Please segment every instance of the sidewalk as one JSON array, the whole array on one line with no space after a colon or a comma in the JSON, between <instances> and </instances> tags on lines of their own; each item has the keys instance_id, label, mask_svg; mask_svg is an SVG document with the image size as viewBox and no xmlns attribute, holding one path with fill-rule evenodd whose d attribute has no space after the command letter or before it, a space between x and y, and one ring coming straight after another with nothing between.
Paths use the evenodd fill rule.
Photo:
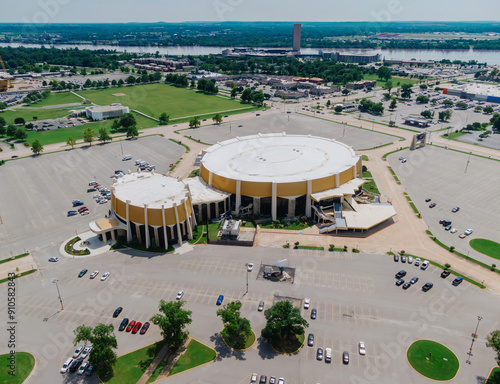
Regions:
<instances>
[{"instance_id":1,"label":"sidewalk","mask_svg":"<svg viewBox=\"0 0 500 384\"><path fill-rule=\"evenodd\" d=\"M168 347L166 344L160 351L146 370L137 383L138 384L146 384L151 375L153 374L157 367L160 363L165 357L168 352Z\"/></svg>"},{"instance_id":2,"label":"sidewalk","mask_svg":"<svg viewBox=\"0 0 500 384\"><path fill-rule=\"evenodd\" d=\"M81 240L75 243L73 247L74 250L80 250L89 249L90 253L89 255L78 255L78 256L70 254L65 251L65 245L70 241L76 237L72 236L71 238L67 239L60 245L59 250L60 255L64 257L72 258L79 257L77 258L88 257L93 256L105 253L109 251L114 242L110 239L108 242L100 241L95 233L89 231L77 235Z\"/></svg>"}]
</instances>

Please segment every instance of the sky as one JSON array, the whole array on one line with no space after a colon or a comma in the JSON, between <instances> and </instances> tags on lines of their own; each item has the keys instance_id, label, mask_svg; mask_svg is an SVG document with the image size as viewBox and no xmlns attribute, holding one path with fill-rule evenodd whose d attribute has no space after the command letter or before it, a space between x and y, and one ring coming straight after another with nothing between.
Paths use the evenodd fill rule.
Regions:
<instances>
[{"instance_id":1,"label":"sky","mask_svg":"<svg viewBox=\"0 0 500 384\"><path fill-rule=\"evenodd\" d=\"M393 21L500 21L500 0L480 0L476 2L461 0L294 0L85 0L22 0L22 7L17 2L5 0L0 17L0 22L43 23L61 23L68 22L75 23L137 22L230 21L371 21L376 22Z\"/></svg>"}]
</instances>

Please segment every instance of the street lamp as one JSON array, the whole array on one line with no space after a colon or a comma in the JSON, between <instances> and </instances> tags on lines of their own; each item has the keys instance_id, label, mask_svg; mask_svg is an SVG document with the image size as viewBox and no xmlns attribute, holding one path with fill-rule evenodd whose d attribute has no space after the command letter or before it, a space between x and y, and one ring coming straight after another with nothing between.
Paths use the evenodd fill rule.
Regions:
<instances>
[{"instance_id":1,"label":"street lamp","mask_svg":"<svg viewBox=\"0 0 500 384\"><path fill-rule=\"evenodd\" d=\"M61 305L61 310L64 310L62 299L60 293L58 286L58 280L56 279L54 280L53 281L54 284L55 282L58 293L58 297L60 301Z\"/></svg>"},{"instance_id":2,"label":"street lamp","mask_svg":"<svg viewBox=\"0 0 500 384\"><path fill-rule=\"evenodd\" d=\"M482 319L484 319L480 316L477 316L477 323L476 328L473 334L472 335L472 340L471 345L467 354L469 357L466 361L469 365L471 364L470 357L474 356L473 355L472 352L474 343L476 338L478 337L477 333L479 324Z\"/></svg>"},{"instance_id":3,"label":"street lamp","mask_svg":"<svg viewBox=\"0 0 500 384\"><path fill-rule=\"evenodd\" d=\"M250 264L246 263L245 262L246 270L246 294L248 294L249 290L249 274L248 265Z\"/></svg>"}]
</instances>

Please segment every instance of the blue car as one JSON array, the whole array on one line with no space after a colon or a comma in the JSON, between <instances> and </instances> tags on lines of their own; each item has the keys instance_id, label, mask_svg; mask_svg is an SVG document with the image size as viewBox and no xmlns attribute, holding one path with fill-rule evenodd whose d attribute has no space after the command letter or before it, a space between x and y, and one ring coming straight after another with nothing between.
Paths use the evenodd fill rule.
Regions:
<instances>
[{"instance_id":1,"label":"blue car","mask_svg":"<svg viewBox=\"0 0 500 384\"><path fill-rule=\"evenodd\" d=\"M73 202L73 207L80 206L84 204L82 201L77 201Z\"/></svg>"},{"instance_id":2,"label":"blue car","mask_svg":"<svg viewBox=\"0 0 500 384\"><path fill-rule=\"evenodd\" d=\"M219 295L217 300L216 305L221 305L223 301L224 297L223 295Z\"/></svg>"},{"instance_id":3,"label":"blue car","mask_svg":"<svg viewBox=\"0 0 500 384\"><path fill-rule=\"evenodd\" d=\"M71 216L77 215L77 211L73 210L69 211L68 211L67 215L68 217Z\"/></svg>"}]
</instances>

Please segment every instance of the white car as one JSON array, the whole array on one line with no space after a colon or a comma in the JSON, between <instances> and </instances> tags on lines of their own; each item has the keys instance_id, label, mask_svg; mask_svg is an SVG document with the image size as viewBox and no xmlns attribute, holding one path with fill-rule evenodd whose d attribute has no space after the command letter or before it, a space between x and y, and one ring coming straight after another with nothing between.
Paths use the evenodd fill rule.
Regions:
<instances>
[{"instance_id":1,"label":"white car","mask_svg":"<svg viewBox=\"0 0 500 384\"><path fill-rule=\"evenodd\" d=\"M78 358L78 357L82 352L84 348L84 345L80 345L75 351L73 355L73 358Z\"/></svg>"},{"instance_id":2,"label":"white car","mask_svg":"<svg viewBox=\"0 0 500 384\"><path fill-rule=\"evenodd\" d=\"M73 358L69 357L64 363L60 371L60 373L66 373L73 361Z\"/></svg>"},{"instance_id":3,"label":"white car","mask_svg":"<svg viewBox=\"0 0 500 384\"><path fill-rule=\"evenodd\" d=\"M285 382L284 378L279 378L278 380L278 384L285 384Z\"/></svg>"},{"instance_id":4,"label":"white car","mask_svg":"<svg viewBox=\"0 0 500 384\"><path fill-rule=\"evenodd\" d=\"M176 300L181 300L184 294L184 291L182 290L180 291L179 291L176 297Z\"/></svg>"},{"instance_id":5,"label":"white car","mask_svg":"<svg viewBox=\"0 0 500 384\"><path fill-rule=\"evenodd\" d=\"M99 194L94 194L93 197L95 199L97 199L101 197L101 195Z\"/></svg>"},{"instance_id":6,"label":"white car","mask_svg":"<svg viewBox=\"0 0 500 384\"><path fill-rule=\"evenodd\" d=\"M87 215L91 212L87 211L84 211L80 213L81 215L82 216Z\"/></svg>"},{"instance_id":7,"label":"white car","mask_svg":"<svg viewBox=\"0 0 500 384\"><path fill-rule=\"evenodd\" d=\"M89 354L92 349L92 346L90 345L86 347L83 351L81 355L81 356L84 360Z\"/></svg>"},{"instance_id":8,"label":"white car","mask_svg":"<svg viewBox=\"0 0 500 384\"><path fill-rule=\"evenodd\" d=\"M366 353L365 343L362 341L360 341L359 344L359 354L361 355L365 355Z\"/></svg>"},{"instance_id":9,"label":"white car","mask_svg":"<svg viewBox=\"0 0 500 384\"><path fill-rule=\"evenodd\" d=\"M57 262L59 260L58 257L52 257L48 259L48 261L53 262Z\"/></svg>"},{"instance_id":10,"label":"white car","mask_svg":"<svg viewBox=\"0 0 500 384\"><path fill-rule=\"evenodd\" d=\"M309 309L310 305L310 298L308 298L306 297L304 301L304 309Z\"/></svg>"},{"instance_id":11,"label":"white car","mask_svg":"<svg viewBox=\"0 0 500 384\"><path fill-rule=\"evenodd\" d=\"M429 261L425 260L422 264L420 268L423 270L427 269L428 265L429 265Z\"/></svg>"},{"instance_id":12,"label":"white car","mask_svg":"<svg viewBox=\"0 0 500 384\"><path fill-rule=\"evenodd\" d=\"M107 203L108 200L107 199L103 199L99 201L99 204L102 204Z\"/></svg>"},{"instance_id":13,"label":"white car","mask_svg":"<svg viewBox=\"0 0 500 384\"><path fill-rule=\"evenodd\" d=\"M109 277L110 273L111 272L106 272L102 275L101 280L102 281L103 281L107 279Z\"/></svg>"},{"instance_id":14,"label":"white car","mask_svg":"<svg viewBox=\"0 0 500 384\"><path fill-rule=\"evenodd\" d=\"M458 231L457 228L452 228L454 229L451 229L450 233L456 233Z\"/></svg>"},{"instance_id":15,"label":"white car","mask_svg":"<svg viewBox=\"0 0 500 384\"><path fill-rule=\"evenodd\" d=\"M85 361L80 367L78 371L77 370L77 375L83 375L85 372L87 368L90 364L90 362L89 361Z\"/></svg>"},{"instance_id":16,"label":"white car","mask_svg":"<svg viewBox=\"0 0 500 384\"><path fill-rule=\"evenodd\" d=\"M467 235L467 236L473 233L473 229L470 229L470 228L464 231L465 235Z\"/></svg>"},{"instance_id":17,"label":"white car","mask_svg":"<svg viewBox=\"0 0 500 384\"><path fill-rule=\"evenodd\" d=\"M248 263L247 268L248 272L251 272L253 270L254 264L255 263Z\"/></svg>"},{"instance_id":18,"label":"white car","mask_svg":"<svg viewBox=\"0 0 500 384\"><path fill-rule=\"evenodd\" d=\"M420 258L416 258L415 261L414 265L418 267L419 265L420 267L421 260Z\"/></svg>"},{"instance_id":19,"label":"white car","mask_svg":"<svg viewBox=\"0 0 500 384\"><path fill-rule=\"evenodd\" d=\"M257 374L255 373L253 373L251 377L250 384L256 384L257 382Z\"/></svg>"},{"instance_id":20,"label":"white car","mask_svg":"<svg viewBox=\"0 0 500 384\"><path fill-rule=\"evenodd\" d=\"M90 275L90 279L93 279L98 275L99 271L95 270L97 271L95 271Z\"/></svg>"},{"instance_id":21,"label":"white car","mask_svg":"<svg viewBox=\"0 0 500 384\"><path fill-rule=\"evenodd\" d=\"M408 264L412 264L413 262L413 257L409 256L407 260Z\"/></svg>"}]
</instances>

